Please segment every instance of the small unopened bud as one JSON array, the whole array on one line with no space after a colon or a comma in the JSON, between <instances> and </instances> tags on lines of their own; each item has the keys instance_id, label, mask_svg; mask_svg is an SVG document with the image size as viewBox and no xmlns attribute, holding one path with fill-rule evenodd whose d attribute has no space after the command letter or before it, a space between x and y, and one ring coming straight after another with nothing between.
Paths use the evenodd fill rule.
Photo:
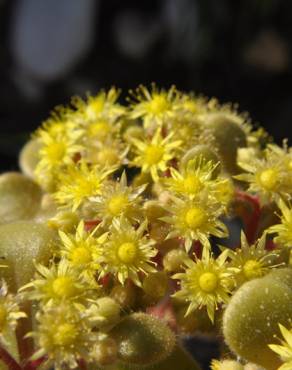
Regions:
<instances>
[{"instance_id":1,"label":"small unopened bud","mask_svg":"<svg viewBox=\"0 0 292 370\"><path fill-rule=\"evenodd\" d=\"M137 289L134 285L130 284L125 284L127 285L116 285L112 290L110 294L111 298L113 298L120 306L120 307L124 309L131 308L135 305L137 293Z\"/></svg>"},{"instance_id":2,"label":"small unopened bud","mask_svg":"<svg viewBox=\"0 0 292 370\"><path fill-rule=\"evenodd\" d=\"M96 322L96 326L101 329L103 330L107 330L113 327L113 326L119 322L120 318L120 307L117 302L113 299L109 297L104 297L97 299L97 300L95 305L90 308L93 312L94 321Z\"/></svg>"},{"instance_id":3,"label":"small unopened bud","mask_svg":"<svg viewBox=\"0 0 292 370\"><path fill-rule=\"evenodd\" d=\"M118 348L117 344L115 340L109 337L105 337L97 342L94 346L91 353L91 358L92 358L94 362L96 362L98 366L104 366L111 365L115 363L117 359Z\"/></svg>"},{"instance_id":4,"label":"small unopened bud","mask_svg":"<svg viewBox=\"0 0 292 370\"><path fill-rule=\"evenodd\" d=\"M162 298L166 293L168 289L168 278L165 272L160 271L160 272L151 273L144 278L142 287L145 293L151 297L157 299Z\"/></svg>"},{"instance_id":5,"label":"small unopened bud","mask_svg":"<svg viewBox=\"0 0 292 370\"><path fill-rule=\"evenodd\" d=\"M180 270L181 270L183 262L187 258L187 254L184 250L180 249L173 249L166 254L163 259L163 265L165 270L169 272L176 272Z\"/></svg>"},{"instance_id":6,"label":"small unopened bud","mask_svg":"<svg viewBox=\"0 0 292 370\"><path fill-rule=\"evenodd\" d=\"M128 365L145 366L153 365L169 356L173 350L176 342L174 334L168 326L162 321L153 316L143 313L134 313L124 318L111 332L113 336L117 341L119 349L118 352L118 356L120 360Z\"/></svg>"},{"instance_id":7,"label":"small unopened bud","mask_svg":"<svg viewBox=\"0 0 292 370\"><path fill-rule=\"evenodd\" d=\"M35 178L34 172L38 162L39 162L39 151L41 147L41 143L37 140L35 139L27 142L20 152L19 161L19 165L23 173L27 176L31 178Z\"/></svg>"},{"instance_id":8,"label":"small unopened bud","mask_svg":"<svg viewBox=\"0 0 292 370\"><path fill-rule=\"evenodd\" d=\"M0 224L5 223L28 219L32 219L40 209L40 204L42 192L40 187L34 181L18 172L8 172L0 175Z\"/></svg>"},{"instance_id":9,"label":"small unopened bud","mask_svg":"<svg viewBox=\"0 0 292 370\"><path fill-rule=\"evenodd\" d=\"M156 221L152 223L151 222L149 234L151 239L154 239L156 242L161 243L164 241L167 236L169 232L169 225L164 222L160 221Z\"/></svg>"}]
</instances>

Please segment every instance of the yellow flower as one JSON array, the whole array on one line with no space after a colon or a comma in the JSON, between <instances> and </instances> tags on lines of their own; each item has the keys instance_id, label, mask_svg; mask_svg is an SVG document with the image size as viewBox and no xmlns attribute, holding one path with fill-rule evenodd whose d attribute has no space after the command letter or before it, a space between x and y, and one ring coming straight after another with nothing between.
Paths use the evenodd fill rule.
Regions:
<instances>
[{"instance_id":1,"label":"yellow flower","mask_svg":"<svg viewBox=\"0 0 292 370\"><path fill-rule=\"evenodd\" d=\"M142 272L146 274L151 272L155 272L157 270L153 267L154 263L150 259L157 254L157 250L152 246L156 243L145 235L144 235L147 227L147 223L146 221L141 224L138 229L136 229L123 217L119 219L113 219L112 224L111 231L108 242L104 244L102 271L101 276L111 273L116 276L121 284L124 284L127 279L132 280L136 285L141 286L140 279L138 273Z\"/></svg>"},{"instance_id":2,"label":"yellow flower","mask_svg":"<svg viewBox=\"0 0 292 370\"><path fill-rule=\"evenodd\" d=\"M168 91L162 90L164 89L159 90L153 83L150 91L145 87L141 85L136 91L137 92L130 91L130 94L134 97L134 101L131 102L131 110L128 116L133 119L142 118L143 122L145 128L152 127L161 126L165 123L168 118L174 114L174 107L176 103L179 99L180 95L173 85Z\"/></svg>"},{"instance_id":3,"label":"yellow flower","mask_svg":"<svg viewBox=\"0 0 292 370\"><path fill-rule=\"evenodd\" d=\"M185 170L180 172L173 168L170 169L171 177L164 180L164 182L169 190L179 196L184 196L188 197L192 199L196 196L206 187L211 194L213 185L218 181L211 178L213 173L213 172L217 165L212 164L212 162L207 162L193 168Z\"/></svg>"},{"instance_id":4,"label":"yellow flower","mask_svg":"<svg viewBox=\"0 0 292 370\"><path fill-rule=\"evenodd\" d=\"M39 140L41 147L38 154L39 158L35 171L36 179L41 185L49 188L54 186L57 181L58 175L58 171L62 171L67 166L73 163L74 157L77 154L83 151L83 147L78 142L79 133L76 137L65 134L55 136L50 134L50 132L43 130L39 135Z\"/></svg>"},{"instance_id":5,"label":"yellow flower","mask_svg":"<svg viewBox=\"0 0 292 370\"><path fill-rule=\"evenodd\" d=\"M288 207L287 205L281 198L277 203L278 206L281 211L282 215L280 216L281 222L282 223L278 224L272 226L267 229L267 233L272 234L276 233L277 235L274 239L275 242L280 244L281 246L288 247L288 248L292 246L292 210L290 205L290 203Z\"/></svg>"},{"instance_id":6,"label":"yellow flower","mask_svg":"<svg viewBox=\"0 0 292 370\"><path fill-rule=\"evenodd\" d=\"M244 169L247 173L235 176L236 179L250 183L248 189L250 192L258 194L263 202L278 200L280 197L289 198L292 192L292 182L291 178L292 170L290 173L287 169L287 160L286 155L280 147L270 144L264 152L264 158L255 158L246 162L238 162L239 166Z\"/></svg>"},{"instance_id":7,"label":"yellow flower","mask_svg":"<svg viewBox=\"0 0 292 370\"><path fill-rule=\"evenodd\" d=\"M177 150L181 146L181 141L173 140L174 133L171 133L165 137L162 136L160 129L157 129L153 137L149 140L141 140L133 138L131 141L135 148L134 149L136 155L131 163L133 165L141 168L142 172L146 173L150 172L152 177L154 181L159 181L159 172L164 171L168 168L168 163L171 159L175 158Z\"/></svg>"},{"instance_id":8,"label":"yellow flower","mask_svg":"<svg viewBox=\"0 0 292 370\"><path fill-rule=\"evenodd\" d=\"M82 160L76 165L72 165L68 167L66 172L59 175L59 185L58 190L54 193L54 197L59 204L64 206L71 207L73 212L77 210L81 205L91 197L99 195L101 191L101 186L103 182L111 173L115 171L116 167L110 167L106 169L96 165L91 166Z\"/></svg>"},{"instance_id":9,"label":"yellow flower","mask_svg":"<svg viewBox=\"0 0 292 370\"><path fill-rule=\"evenodd\" d=\"M213 181L211 184L212 196L220 203L226 207L226 210L228 210L228 206L233 199L234 199L235 189L232 179L228 178L219 178L218 181Z\"/></svg>"},{"instance_id":10,"label":"yellow flower","mask_svg":"<svg viewBox=\"0 0 292 370\"><path fill-rule=\"evenodd\" d=\"M188 252L190 250L193 241L199 241L206 246L210 246L209 236L213 235L219 237L219 238L226 237L228 233L225 224L219 220L219 216L222 215L224 208L219 203L208 197L207 193L203 194L203 191L199 198L189 199L181 199L174 197L171 198L172 202L166 209L170 212L169 216L162 217L161 220L172 225L172 231L168 234L167 239L177 237L185 239L185 247Z\"/></svg>"},{"instance_id":11,"label":"yellow flower","mask_svg":"<svg viewBox=\"0 0 292 370\"><path fill-rule=\"evenodd\" d=\"M100 267L100 260L102 251L101 247L107 239L108 233L104 233L97 237L95 235L100 226L94 229L91 233L87 233L85 230L83 221L81 221L76 230L76 234L72 235L59 231L59 235L61 240L62 245L59 253L68 260L69 264L78 269L79 269L81 276L91 281L93 285L96 284L95 275Z\"/></svg>"},{"instance_id":12,"label":"yellow flower","mask_svg":"<svg viewBox=\"0 0 292 370\"><path fill-rule=\"evenodd\" d=\"M101 144L93 146L87 148L87 153L86 157L91 163L100 165L101 166L114 166L119 167L127 163L126 156L130 147L124 145L121 141L112 139L112 140L108 139L108 140Z\"/></svg>"},{"instance_id":13,"label":"yellow flower","mask_svg":"<svg viewBox=\"0 0 292 370\"><path fill-rule=\"evenodd\" d=\"M176 274L172 277L175 279L180 279L181 289L173 295L175 297L190 303L186 313L187 315L199 308L206 307L208 315L211 321L214 322L214 317L215 311L220 303L228 303L230 292L230 288L233 284L233 271L227 266L226 259L229 257L227 251L222 252L217 259L213 258L209 249L204 246L203 250L202 259L195 258L195 262L189 258L184 261L185 265L185 272Z\"/></svg>"},{"instance_id":14,"label":"yellow flower","mask_svg":"<svg viewBox=\"0 0 292 370\"><path fill-rule=\"evenodd\" d=\"M106 118L101 118L94 121L88 123L84 129L83 141L84 147L85 145L88 151L88 147L96 148L102 144L106 145L106 143L112 142L118 139L122 124L121 120L113 120Z\"/></svg>"},{"instance_id":15,"label":"yellow flower","mask_svg":"<svg viewBox=\"0 0 292 370\"><path fill-rule=\"evenodd\" d=\"M245 367L237 361L233 360L225 359L227 360L222 360L220 361L216 360L212 360L211 365L211 370L245 370Z\"/></svg>"},{"instance_id":16,"label":"yellow flower","mask_svg":"<svg viewBox=\"0 0 292 370\"><path fill-rule=\"evenodd\" d=\"M230 267L234 268L237 285L238 286L242 284L246 281L264 276L269 270L269 269L274 267L273 262L274 258L278 255L277 252L267 251L265 248L266 239L265 234L253 245L249 245L244 232L241 232L241 248L238 248L235 250L228 249L228 255L231 260Z\"/></svg>"},{"instance_id":17,"label":"yellow flower","mask_svg":"<svg viewBox=\"0 0 292 370\"><path fill-rule=\"evenodd\" d=\"M112 87L108 92L102 91L94 97L89 95L85 101L78 97L73 98L72 103L77 110L76 116L80 123L84 125L88 124L88 122L94 123L102 119L108 119L115 120L125 112L125 108L116 102L120 93L116 88Z\"/></svg>"},{"instance_id":18,"label":"yellow flower","mask_svg":"<svg viewBox=\"0 0 292 370\"><path fill-rule=\"evenodd\" d=\"M192 94L181 94L180 99L175 102L175 109L176 113L181 113L185 115L186 113L189 117L193 117L203 113L207 111L208 107L207 103L208 103L207 99L205 97L199 96L195 96L191 93Z\"/></svg>"},{"instance_id":19,"label":"yellow flower","mask_svg":"<svg viewBox=\"0 0 292 370\"><path fill-rule=\"evenodd\" d=\"M46 364L48 368L53 367L57 370L64 369L64 365L70 368L76 368L80 359L88 360L91 346L96 339L96 335L87 324L86 313L82 314L79 310L72 305L62 303L61 305L50 307L46 307L45 311L40 311L36 314L37 324L35 331L28 334L29 337L35 338L38 349L30 359L34 361L42 357L46 357Z\"/></svg>"},{"instance_id":20,"label":"yellow flower","mask_svg":"<svg viewBox=\"0 0 292 370\"><path fill-rule=\"evenodd\" d=\"M198 120L196 116L189 114L177 112L176 111L175 115L167 120L167 128L168 132L174 132L175 138L181 141L184 152L191 148L200 143L202 132L202 127Z\"/></svg>"},{"instance_id":21,"label":"yellow flower","mask_svg":"<svg viewBox=\"0 0 292 370\"><path fill-rule=\"evenodd\" d=\"M67 260L63 259L58 264L54 264L49 268L48 268L40 264L36 264L36 268L38 275L36 279L22 287L19 291L29 290L26 294L27 298L33 300L39 300L46 305L50 305L67 300L72 301L77 301L82 299L90 293L92 294L97 287L97 284L93 285L80 276L80 271L72 266Z\"/></svg>"},{"instance_id":22,"label":"yellow flower","mask_svg":"<svg viewBox=\"0 0 292 370\"><path fill-rule=\"evenodd\" d=\"M292 368L292 331L285 328L283 325L279 324L280 330L284 339L285 340L281 340L281 345L270 344L269 347L270 349L279 355L284 364L277 369L280 370L291 370Z\"/></svg>"},{"instance_id":23,"label":"yellow flower","mask_svg":"<svg viewBox=\"0 0 292 370\"><path fill-rule=\"evenodd\" d=\"M15 330L18 320L26 317L26 313L19 311L19 304L17 296L13 296L12 294L8 294L8 290L6 282L2 279L0 290L0 336L4 335L11 330Z\"/></svg>"},{"instance_id":24,"label":"yellow flower","mask_svg":"<svg viewBox=\"0 0 292 370\"><path fill-rule=\"evenodd\" d=\"M119 182L112 182L104 183L100 196L92 198L92 205L97 213L97 217L101 219L103 225L110 224L113 218L123 216L132 222L141 220L142 211L141 208L141 204L142 200L140 196L147 185L143 185L138 187L127 186L127 179L126 174L124 171Z\"/></svg>"}]
</instances>

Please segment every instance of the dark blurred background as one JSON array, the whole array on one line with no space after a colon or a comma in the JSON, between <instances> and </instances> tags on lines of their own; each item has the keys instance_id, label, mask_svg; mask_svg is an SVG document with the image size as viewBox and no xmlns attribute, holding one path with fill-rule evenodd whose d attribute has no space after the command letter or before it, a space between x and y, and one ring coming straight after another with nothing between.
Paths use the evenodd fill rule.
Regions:
<instances>
[{"instance_id":1,"label":"dark blurred background","mask_svg":"<svg viewBox=\"0 0 292 370\"><path fill-rule=\"evenodd\" d=\"M29 134L44 120L55 105L68 103L72 95L78 94L83 95L88 91L95 93L101 88L107 88L114 84L126 91L141 83L148 84L154 81L165 87L175 84L182 90L200 92L208 96L216 96L223 102L238 102L241 110L249 111L253 119L266 127L279 143L291 134L292 100L292 78L291 57L292 35L292 2L288 0L138 0L0 0L0 170L17 169L17 153Z\"/></svg>"}]
</instances>

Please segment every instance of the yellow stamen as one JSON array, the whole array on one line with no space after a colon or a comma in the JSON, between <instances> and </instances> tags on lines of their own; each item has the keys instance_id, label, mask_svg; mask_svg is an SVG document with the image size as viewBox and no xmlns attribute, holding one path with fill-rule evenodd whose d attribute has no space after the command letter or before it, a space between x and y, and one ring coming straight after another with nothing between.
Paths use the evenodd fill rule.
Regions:
<instances>
[{"instance_id":1,"label":"yellow stamen","mask_svg":"<svg viewBox=\"0 0 292 370\"><path fill-rule=\"evenodd\" d=\"M205 211L198 207L193 207L187 211L185 217L185 221L188 227L195 230L196 229L200 228L206 221L206 215Z\"/></svg>"},{"instance_id":2,"label":"yellow stamen","mask_svg":"<svg viewBox=\"0 0 292 370\"><path fill-rule=\"evenodd\" d=\"M199 279L199 285L202 290L207 293L211 293L215 291L218 285L218 278L216 274L211 272L206 272L202 274Z\"/></svg>"},{"instance_id":3,"label":"yellow stamen","mask_svg":"<svg viewBox=\"0 0 292 370\"><path fill-rule=\"evenodd\" d=\"M114 216L119 216L128 204L128 197L127 199L126 195L118 195L114 197L109 201L108 205L108 209L110 213Z\"/></svg>"},{"instance_id":4,"label":"yellow stamen","mask_svg":"<svg viewBox=\"0 0 292 370\"><path fill-rule=\"evenodd\" d=\"M156 164L161 161L162 158L164 153L164 149L162 147L154 145L150 145L146 150L145 155L145 161L148 165L152 165Z\"/></svg>"},{"instance_id":5,"label":"yellow stamen","mask_svg":"<svg viewBox=\"0 0 292 370\"><path fill-rule=\"evenodd\" d=\"M126 242L126 243L121 244L118 249L118 256L120 260L124 263L132 263L135 259L137 255L137 247L134 243L130 242Z\"/></svg>"}]
</instances>

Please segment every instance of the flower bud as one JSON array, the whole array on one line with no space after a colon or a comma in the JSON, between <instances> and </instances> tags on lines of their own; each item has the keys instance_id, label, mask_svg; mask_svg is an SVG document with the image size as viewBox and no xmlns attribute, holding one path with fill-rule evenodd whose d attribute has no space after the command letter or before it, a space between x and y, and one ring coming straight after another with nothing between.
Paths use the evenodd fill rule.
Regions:
<instances>
[{"instance_id":1,"label":"flower bud","mask_svg":"<svg viewBox=\"0 0 292 370\"><path fill-rule=\"evenodd\" d=\"M148 366L153 365L167 358L172 352L176 342L174 333L171 330L164 322L150 315L143 313L134 313L124 318L119 324L115 326L111 333L118 343L118 355L121 362L129 365L144 366Z\"/></svg>"},{"instance_id":2,"label":"flower bud","mask_svg":"<svg viewBox=\"0 0 292 370\"><path fill-rule=\"evenodd\" d=\"M120 319L120 307L118 303L112 298L108 297L103 297L98 299L97 298L96 305L94 305L94 317L97 324L97 327L102 330L107 330L114 326Z\"/></svg>"},{"instance_id":3,"label":"flower bud","mask_svg":"<svg viewBox=\"0 0 292 370\"><path fill-rule=\"evenodd\" d=\"M206 145L197 145L186 152L182 158L180 166L181 170L187 170L196 169L199 165L202 159L205 163L210 162L215 166L217 165L212 173L212 177L213 179L217 178L221 171L220 159L216 152Z\"/></svg>"},{"instance_id":4,"label":"flower bud","mask_svg":"<svg viewBox=\"0 0 292 370\"><path fill-rule=\"evenodd\" d=\"M34 171L36 167L39 160L39 158L38 154L41 147L41 145L39 141L35 139L27 142L22 149L20 153L19 160L19 165L22 172L27 176L31 178L35 178L34 173Z\"/></svg>"},{"instance_id":5,"label":"flower bud","mask_svg":"<svg viewBox=\"0 0 292 370\"><path fill-rule=\"evenodd\" d=\"M163 263L164 269L168 272L177 272L181 270L182 265L184 261L188 256L186 252L184 250L180 249L173 249L166 253L166 254L163 259Z\"/></svg>"},{"instance_id":6,"label":"flower bud","mask_svg":"<svg viewBox=\"0 0 292 370\"><path fill-rule=\"evenodd\" d=\"M278 322L285 326L291 326L292 308L292 291L287 284L291 281L291 273L286 273L280 270L278 273L274 271L262 278L255 279L244 284L238 289L232 297L223 315L223 333L227 344L233 352L249 361L264 367L268 370L276 369L280 364L280 360L276 353L274 353L267 345L274 342L274 335L280 337Z\"/></svg>"},{"instance_id":7,"label":"flower bud","mask_svg":"<svg viewBox=\"0 0 292 370\"><path fill-rule=\"evenodd\" d=\"M237 153L238 148L246 147L247 143L246 135L239 123L237 117L222 112L212 113L206 116L206 126L209 131L215 140L215 144L218 150L220 158L224 167L229 173L233 174L238 172L238 168L236 163Z\"/></svg>"},{"instance_id":8,"label":"flower bud","mask_svg":"<svg viewBox=\"0 0 292 370\"><path fill-rule=\"evenodd\" d=\"M40 208L41 194L41 188L33 181L20 173L15 172L11 172L0 175L0 223L4 223L33 218L39 209Z\"/></svg>"},{"instance_id":9,"label":"flower bud","mask_svg":"<svg viewBox=\"0 0 292 370\"><path fill-rule=\"evenodd\" d=\"M33 261L40 263L47 264L47 263L51 257L56 235L55 231L44 224L40 224L30 221L18 221L18 222L2 225L0 227L0 256L4 259L4 263L8 262L9 268L3 268L3 274L10 288L14 287L16 289L29 282L32 278L35 272L35 268Z\"/></svg>"},{"instance_id":10,"label":"flower bud","mask_svg":"<svg viewBox=\"0 0 292 370\"><path fill-rule=\"evenodd\" d=\"M99 340L95 343L91 352L91 358L96 362L98 366L105 366L110 365L115 363L117 359L118 348L117 344L115 340L109 337L102 338L104 339Z\"/></svg>"},{"instance_id":11,"label":"flower bud","mask_svg":"<svg viewBox=\"0 0 292 370\"><path fill-rule=\"evenodd\" d=\"M121 308L126 309L134 307L136 301L137 291L137 287L131 284L128 284L124 285L115 285L110 294L111 298L112 298L119 304Z\"/></svg>"},{"instance_id":12,"label":"flower bud","mask_svg":"<svg viewBox=\"0 0 292 370\"><path fill-rule=\"evenodd\" d=\"M150 273L144 278L142 287L145 293L149 296L155 299L158 299L163 297L166 293L168 289L168 278L165 272L159 271L160 272Z\"/></svg>"}]
</instances>

